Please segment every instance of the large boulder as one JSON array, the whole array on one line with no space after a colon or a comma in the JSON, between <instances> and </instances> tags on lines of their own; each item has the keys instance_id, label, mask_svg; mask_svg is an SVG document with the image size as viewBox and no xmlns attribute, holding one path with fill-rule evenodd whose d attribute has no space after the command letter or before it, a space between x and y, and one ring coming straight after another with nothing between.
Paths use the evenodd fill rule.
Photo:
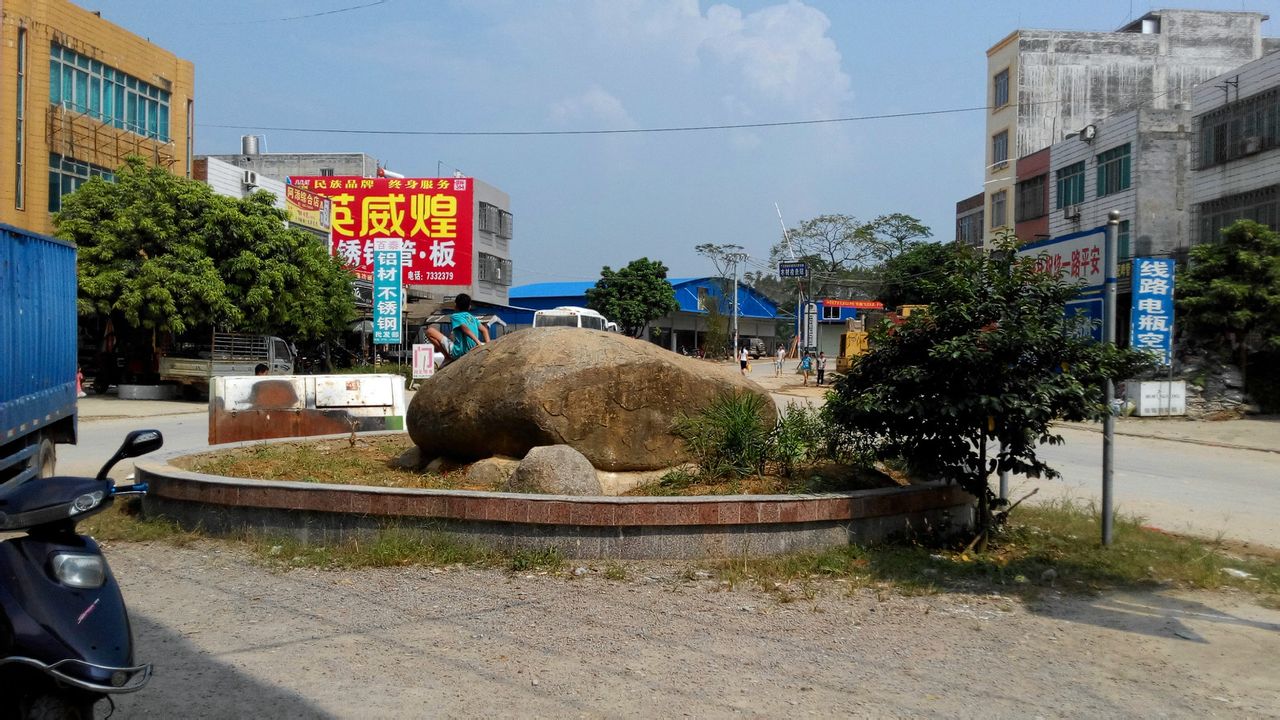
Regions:
<instances>
[{"instance_id":1,"label":"large boulder","mask_svg":"<svg viewBox=\"0 0 1280 720\"><path fill-rule=\"evenodd\" d=\"M765 389L741 376L735 367L684 357L653 344L612 333L574 328L534 328L515 332L474 350L440 370L418 390L407 412L407 430L424 457L445 456L459 460L473 460L496 455L522 457L533 447L566 444L581 452L595 468L608 471L651 470L676 466L690 459L684 444L670 430L677 412L695 413L723 393L755 393L767 396ZM768 403L769 421L777 416L772 402Z\"/></svg>"}]
</instances>

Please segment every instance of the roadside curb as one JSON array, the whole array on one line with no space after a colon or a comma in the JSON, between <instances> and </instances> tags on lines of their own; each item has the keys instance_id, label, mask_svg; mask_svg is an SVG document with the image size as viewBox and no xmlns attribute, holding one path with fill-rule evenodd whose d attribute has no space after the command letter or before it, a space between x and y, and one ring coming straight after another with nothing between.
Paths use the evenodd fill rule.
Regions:
<instances>
[{"instance_id":1,"label":"roadside curb","mask_svg":"<svg viewBox=\"0 0 1280 720\"><path fill-rule=\"evenodd\" d=\"M207 410L175 410L133 414L79 415L79 422L89 422L130 419L143 420L155 417L172 416L196 414L207 414Z\"/></svg>"},{"instance_id":2,"label":"roadside curb","mask_svg":"<svg viewBox=\"0 0 1280 720\"><path fill-rule=\"evenodd\" d=\"M1280 454L1280 449L1230 443L1182 437L1171 437L1152 434L1128 431L1117 429L1114 434L1147 439L1159 440L1171 442L1194 444L1204 446ZM1068 422L1056 422L1055 426L1097 433L1102 434L1102 428L1091 425Z\"/></svg>"}]
</instances>

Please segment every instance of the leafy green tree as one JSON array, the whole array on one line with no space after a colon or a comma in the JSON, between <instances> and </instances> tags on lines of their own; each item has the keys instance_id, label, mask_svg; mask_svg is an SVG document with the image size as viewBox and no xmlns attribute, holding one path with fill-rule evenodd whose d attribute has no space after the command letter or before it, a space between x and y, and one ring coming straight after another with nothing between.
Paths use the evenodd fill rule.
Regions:
<instances>
[{"instance_id":1,"label":"leafy green tree","mask_svg":"<svg viewBox=\"0 0 1280 720\"><path fill-rule=\"evenodd\" d=\"M861 221L851 215L831 214L805 220L788 233L790 249L797 260L807 263L810 276L808 282L811 297L846 297L851 293L839 291L845 286L866 286L874 283L871 270L880 252L873 224ZM771 262L787 260L787 242L780 242L771 249Z\"/></svg>"},{"instance_id":2,"label":"leafy green tree","mask_svg":"<svg viewBox=\"0 0 1280 720\"><path fill-rule=\"evenodd\" d=\"M1001 252L990 256L966 253L949 256L940 272L923 283L930 307L897 326L887 322L873 329L872 349L836 385L826 408L833 423L861 440L875 458L904 460L918 476L955 482L978 499L978 541L984 544L996 521L994 510L999 505L989 487L988 476L999 470L1039 477L1054 477L1059 474L1036 455L1039 444L1063 442L1050 428L1054 419L1099 420L1109 411L1103 399L1103 379L1120 380L1150 365L1149 358L1137 352L1089 341L1065 330L1064 306L1078 291L1035 269L1032 259L1015 259L1007 239ZM992 442L1001 443L998 450L987 449Z\"/></svg>"},{"instance_id":3,"label":"leafy green tree","mask_svg":"<svg viewBox=\"0 0 1280 720\"><path fill-rule=\"evenodd\" d=\"M602 270L600 280L586 292L588 306L616 322L625 333L633 337L640 337L646 324L652 320L666 316L679 310L672 285L667 281L667 268L662 262L641 257L615 272L606 265Z\"/></svg>"},{"instance_id":4,"label":"leafy green tree","mask_svg":"<svg viewBox=\"0 0 1280 720\"><path fill-rule=\"evenodd\" d=\"M1252 350L1280 351L1280 235L1261 224L1242 220L1225 229L1219 242L1202 244L1191 249L1187 271L1179 275L1176 286L1177 304L1183 327L1192 337L1210 347L1224 351L1235 351L1242 376L1246 373L1247 357Z\"/></svg>"},{"instance_id":5,"label":"leafy green tree","mask_svg":"<svg viewBox=\"0 0 1280 720\"><path fill-rule=\"evenodd\" d=\"M914 241L924 240L933 236L931 229L912 216L900 212L879 216L870 223L871 229L879 242L879 252L884 259L890 260L907 251Z\"/></svg>"},{"instance_id":6,"label":"leafy green tree","mask_svg":"<svg viewBox=\"0 0 1280 720\"><path fill-rule=\"evenodd\" d=\"M966 249L950 243L917 242L908 244L904 250L886 261L881 270L881 283L878 298L888 307L896 307L906 304L926 304L930 301L925 294L926 284L935 276L942 271L950 257Z\"/></svg>"},{"instance_id":7,"label":"leafy green tree","mask_svg":"<svg viewBox=\"0 0 1280 720\"><path fill-rule=\"evenodd\" d=\"M264 192L243 200L216 195L206 184L173 175L133 157L117 172L115 183L94 179L63 200L63 208L55 218L58 236L78 245L79 305L81 314L108 316L134 330L154 330L180 333L202 327L215 327L244 332L281 335L300 340L329 337L340 333L355 312L350 275L316 238L300 230L285 228L283 213L272 206L272 198Z\"/></svg>"}]
</instances>

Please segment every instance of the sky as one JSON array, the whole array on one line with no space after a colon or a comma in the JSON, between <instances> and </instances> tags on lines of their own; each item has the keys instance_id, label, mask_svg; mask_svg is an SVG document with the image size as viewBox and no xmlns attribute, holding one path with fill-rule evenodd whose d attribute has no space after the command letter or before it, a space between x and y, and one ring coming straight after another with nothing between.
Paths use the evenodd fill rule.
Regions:
<instances>
[{"instance_id":1,"label":"sky","mask_svg":"<svg viewBox=\"0 0 1280 720\"><path fill-rule=\"evenodd\" d=\"M374 131L511 133L652 129L806 121L977 108L986 101L986 49L1018 27L1111 32L1155 6L1262 12L1278 19L1263 23L1263 35L1280 35L1280 0L1208 0L1150 3L1145 0L882 0L740 0L714 3L687 0L75 0L91 10L196 64L196 154L238 153L241 134L265 135L265 152L366 152L407 177L463 172L510 194L515 230L511 246L515 284L598 279L602 266L617 268L640 256L663 261L673 278L711 274L714 266L693 250L699 243L740 244L751 257L744 269L765 269L771 248L783 236L778 211L789 228L820 214L848 214L864 220L899 211L918 217L942 240L954 239L954 203L982 190L986 118L982 110L786 126L624 134L408 135Z\"/></svg>"}]
</instances>

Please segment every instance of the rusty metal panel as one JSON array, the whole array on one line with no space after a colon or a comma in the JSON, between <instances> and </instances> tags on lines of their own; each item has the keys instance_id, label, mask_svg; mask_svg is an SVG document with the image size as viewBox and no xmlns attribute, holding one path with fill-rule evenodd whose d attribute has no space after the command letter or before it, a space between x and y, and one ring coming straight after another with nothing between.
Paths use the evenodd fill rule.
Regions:
<instances>
[{"instance_id":1,"label":"rusty metal panel","mask_svg":"<svg viewBox=\"0 0 1280 720\"><path fill-rule=\"evenodd\" d=\"M402 377L370 374L339 376L272 376L258 377L236 376L214 378L211 384L209 419L209 443L215 444L261 439L308 436L380 430L403 430L406 407ZM318 407L317 398L323 398L329 407Z\"/></svg>"}]
</instances>

